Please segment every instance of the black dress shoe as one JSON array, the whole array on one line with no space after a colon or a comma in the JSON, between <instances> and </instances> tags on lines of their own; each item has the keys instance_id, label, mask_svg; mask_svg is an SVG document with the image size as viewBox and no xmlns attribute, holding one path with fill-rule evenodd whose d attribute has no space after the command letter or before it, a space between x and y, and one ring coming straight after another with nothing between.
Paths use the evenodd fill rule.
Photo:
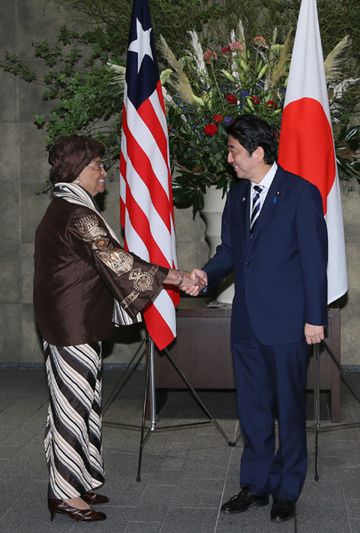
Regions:
<instances>
[{"instance_id":1,"label":"black dress shoe","mask_svg":"<svg viewBox=\"0 0 360 533\"><path fill-rule=\"evenodd\" d=\"M283 500L278 499L274 499L271 511L270 518L271 516L271 521L282 522L292 519L295 515L296 503L295 501Z\"/></svg>"},{"instance_id":2,"label":"black dress shoe","mask_svg":"<svg viewBox=\"0 0 360 533\"><path fill-rule=\"evenodd\" d=\"M233 497L221 506L221 511L225 513L241 513L246 511L252 507L262 507L268 505L269 499L268 495L262 496L257 496L252 494L249 488L245 487L240 491L241 492Z\"/></svg>"},{"instance_id":3,"label":"black dress shoe","mask_svg":"<svg viewBox=\"0 0 360 533\"><path fill-rule=\"evenodd\" d=\"M90 491L88 492L83 494L81 497L84 501L90 505L97 505L104 504L109 502L109 498L108 497L104 495L97 494L94 492Z\"/></svg>"},{"instance_id":4,"label":"black dress shoe","mask_svg":"<svg viewBox=\"0 0 360 533\"><path fill-rule=\"evenodd\" d=\"M64 501L59 499L48 499L48 506L50 514L51 522L54 518L56 513L63 514L76 521L77 522L88 522L101 521L106 519L106 515L104 513L95 511L91 509L81 509L71 506Z\"/></svg>"}]
</instances>

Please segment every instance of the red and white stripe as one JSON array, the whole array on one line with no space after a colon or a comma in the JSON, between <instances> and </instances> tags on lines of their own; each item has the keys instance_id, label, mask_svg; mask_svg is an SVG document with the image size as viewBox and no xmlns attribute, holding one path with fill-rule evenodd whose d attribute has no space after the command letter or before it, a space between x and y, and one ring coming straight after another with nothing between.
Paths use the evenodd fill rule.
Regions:
<instances>
[{"instance_id":1,"label":"red and white stripe","mask_svg":"<svg viewBox=\"0 0 360 533\"><path fill-rule=\"evenodd\" d=\"M161 85L159 81L153 94L136 109L127 96L125 85L120 165L120 204L121 222L125 235L125 247L143 259L170 268L176 268L176 254L174 220L167 126ZM164 289L143 314L149 335L160 350L172 342L176 336L175 306L179 300L179 292Z\"/></svg>"},{"instance_id":2,"label":"red and white stripe","mask_svg":"<svg viewBox=\"0 0 360 533\"><path fill-rule=\"evenodd\" d=\"M290 68L281 128L279 148L279 162L282 167L306 179L318 187L322 196L324 213L327 225L329 244L328 275L328 304L343 296L348 288L342 211L339 182L337 170L328 98L321 41L316 4L316 0L302 0L297 27Z\"/></svg>"}]
</instances>

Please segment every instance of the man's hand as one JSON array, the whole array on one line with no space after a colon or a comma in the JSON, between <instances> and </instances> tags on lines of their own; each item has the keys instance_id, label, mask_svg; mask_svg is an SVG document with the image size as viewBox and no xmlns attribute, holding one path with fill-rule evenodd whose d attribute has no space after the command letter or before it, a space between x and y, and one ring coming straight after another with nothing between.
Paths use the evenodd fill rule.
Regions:
<instances>
[{"instance_id":1,"label":"man's hand","mask_svg":"<svg viewBox=\"0 0 360 533\"><path fill-rule=\"evenodd\" d=\"M207 283L207 278L206 273L198 269L194 269L191 273L189 272L184 272L184 278L179 288L186 293L192 296L197 296L202 289L206 287ZM201 272L201 275L197 274ZM204 277L203 273L205 275L205 279Z\"/></svg>"},{"instance_id":2,"label":"man's hand","mask_svg":"<svg viewBox=\"0 0 360 533\"><path fill-rule=\"evenodd\" d=\"M196 268L191 271L191 275L192 279L195 279L200 278L203 285L202 288L205 288L208 284L208 280L206 272L200 269L199 269Z\"/></svg>"},{"instance_id":3,"label":"man's hand","mask_svg":"<svg viewBox=\"0 0 360 533\"><path fill-rule=\"evenodd\" d=\"M305 324L304 332L307 344L311 345L314 344L320 343L324 338L324 326L314 325L306 323Z\"/></svg>"}]
</instances>

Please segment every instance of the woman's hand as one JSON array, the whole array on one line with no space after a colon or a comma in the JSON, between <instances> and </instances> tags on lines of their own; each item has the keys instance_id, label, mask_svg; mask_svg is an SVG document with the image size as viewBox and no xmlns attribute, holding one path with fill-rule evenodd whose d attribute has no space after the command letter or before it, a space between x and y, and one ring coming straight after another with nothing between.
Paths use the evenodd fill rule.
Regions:
<instances>
[{"instance_id":1,"label":"woman's hand","mask_svg":"<svg viewBox=\"0 0 360 533\"><path fill-rule=\"evenodd\" d=\"M167 276L162 284L170 285L174 285L179 287L183 291L187 294L193 296L197 296L202 289L206 287L207 283L206 273L205 278L197 273L197 272L201 273L202 271L194 269L191 273L187 271L178 270L170 269Z\"/></svg>"}]
</instances>

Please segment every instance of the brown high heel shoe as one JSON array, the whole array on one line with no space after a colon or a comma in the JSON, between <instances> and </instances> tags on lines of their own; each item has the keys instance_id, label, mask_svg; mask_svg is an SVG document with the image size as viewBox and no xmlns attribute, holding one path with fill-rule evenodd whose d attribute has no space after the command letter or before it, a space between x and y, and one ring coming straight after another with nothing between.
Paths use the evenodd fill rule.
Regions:
<instances>
[{"instance_id":1,"label":"brown high heel shoe","mask_svg":"<svg viewBox=\"0 0 360 533\"><path fill-rule=\"evenodd\" d=\"M89 491L89 492L83 494L81 497L84 501L90 505L98 505L107 503L110 501L108 497L104 495L97 494L93 491Z\"/></svg>"},{"instance_id":2,"label":"brown high heel shoe","mask_svg":"<svg viewBox=\"0 0 360 533\"><path fill-rule=\"evenodd\" d=\"M82 521L87 522L101 521L106 519L106 515L104 513L92 510L93 509L81 509L71 506L64 501L59 499L48 499L48 507L50 515L51 522L54 518L56 513L63 514L74 520L78 522Z\"/></svg>"}]
</instances>

